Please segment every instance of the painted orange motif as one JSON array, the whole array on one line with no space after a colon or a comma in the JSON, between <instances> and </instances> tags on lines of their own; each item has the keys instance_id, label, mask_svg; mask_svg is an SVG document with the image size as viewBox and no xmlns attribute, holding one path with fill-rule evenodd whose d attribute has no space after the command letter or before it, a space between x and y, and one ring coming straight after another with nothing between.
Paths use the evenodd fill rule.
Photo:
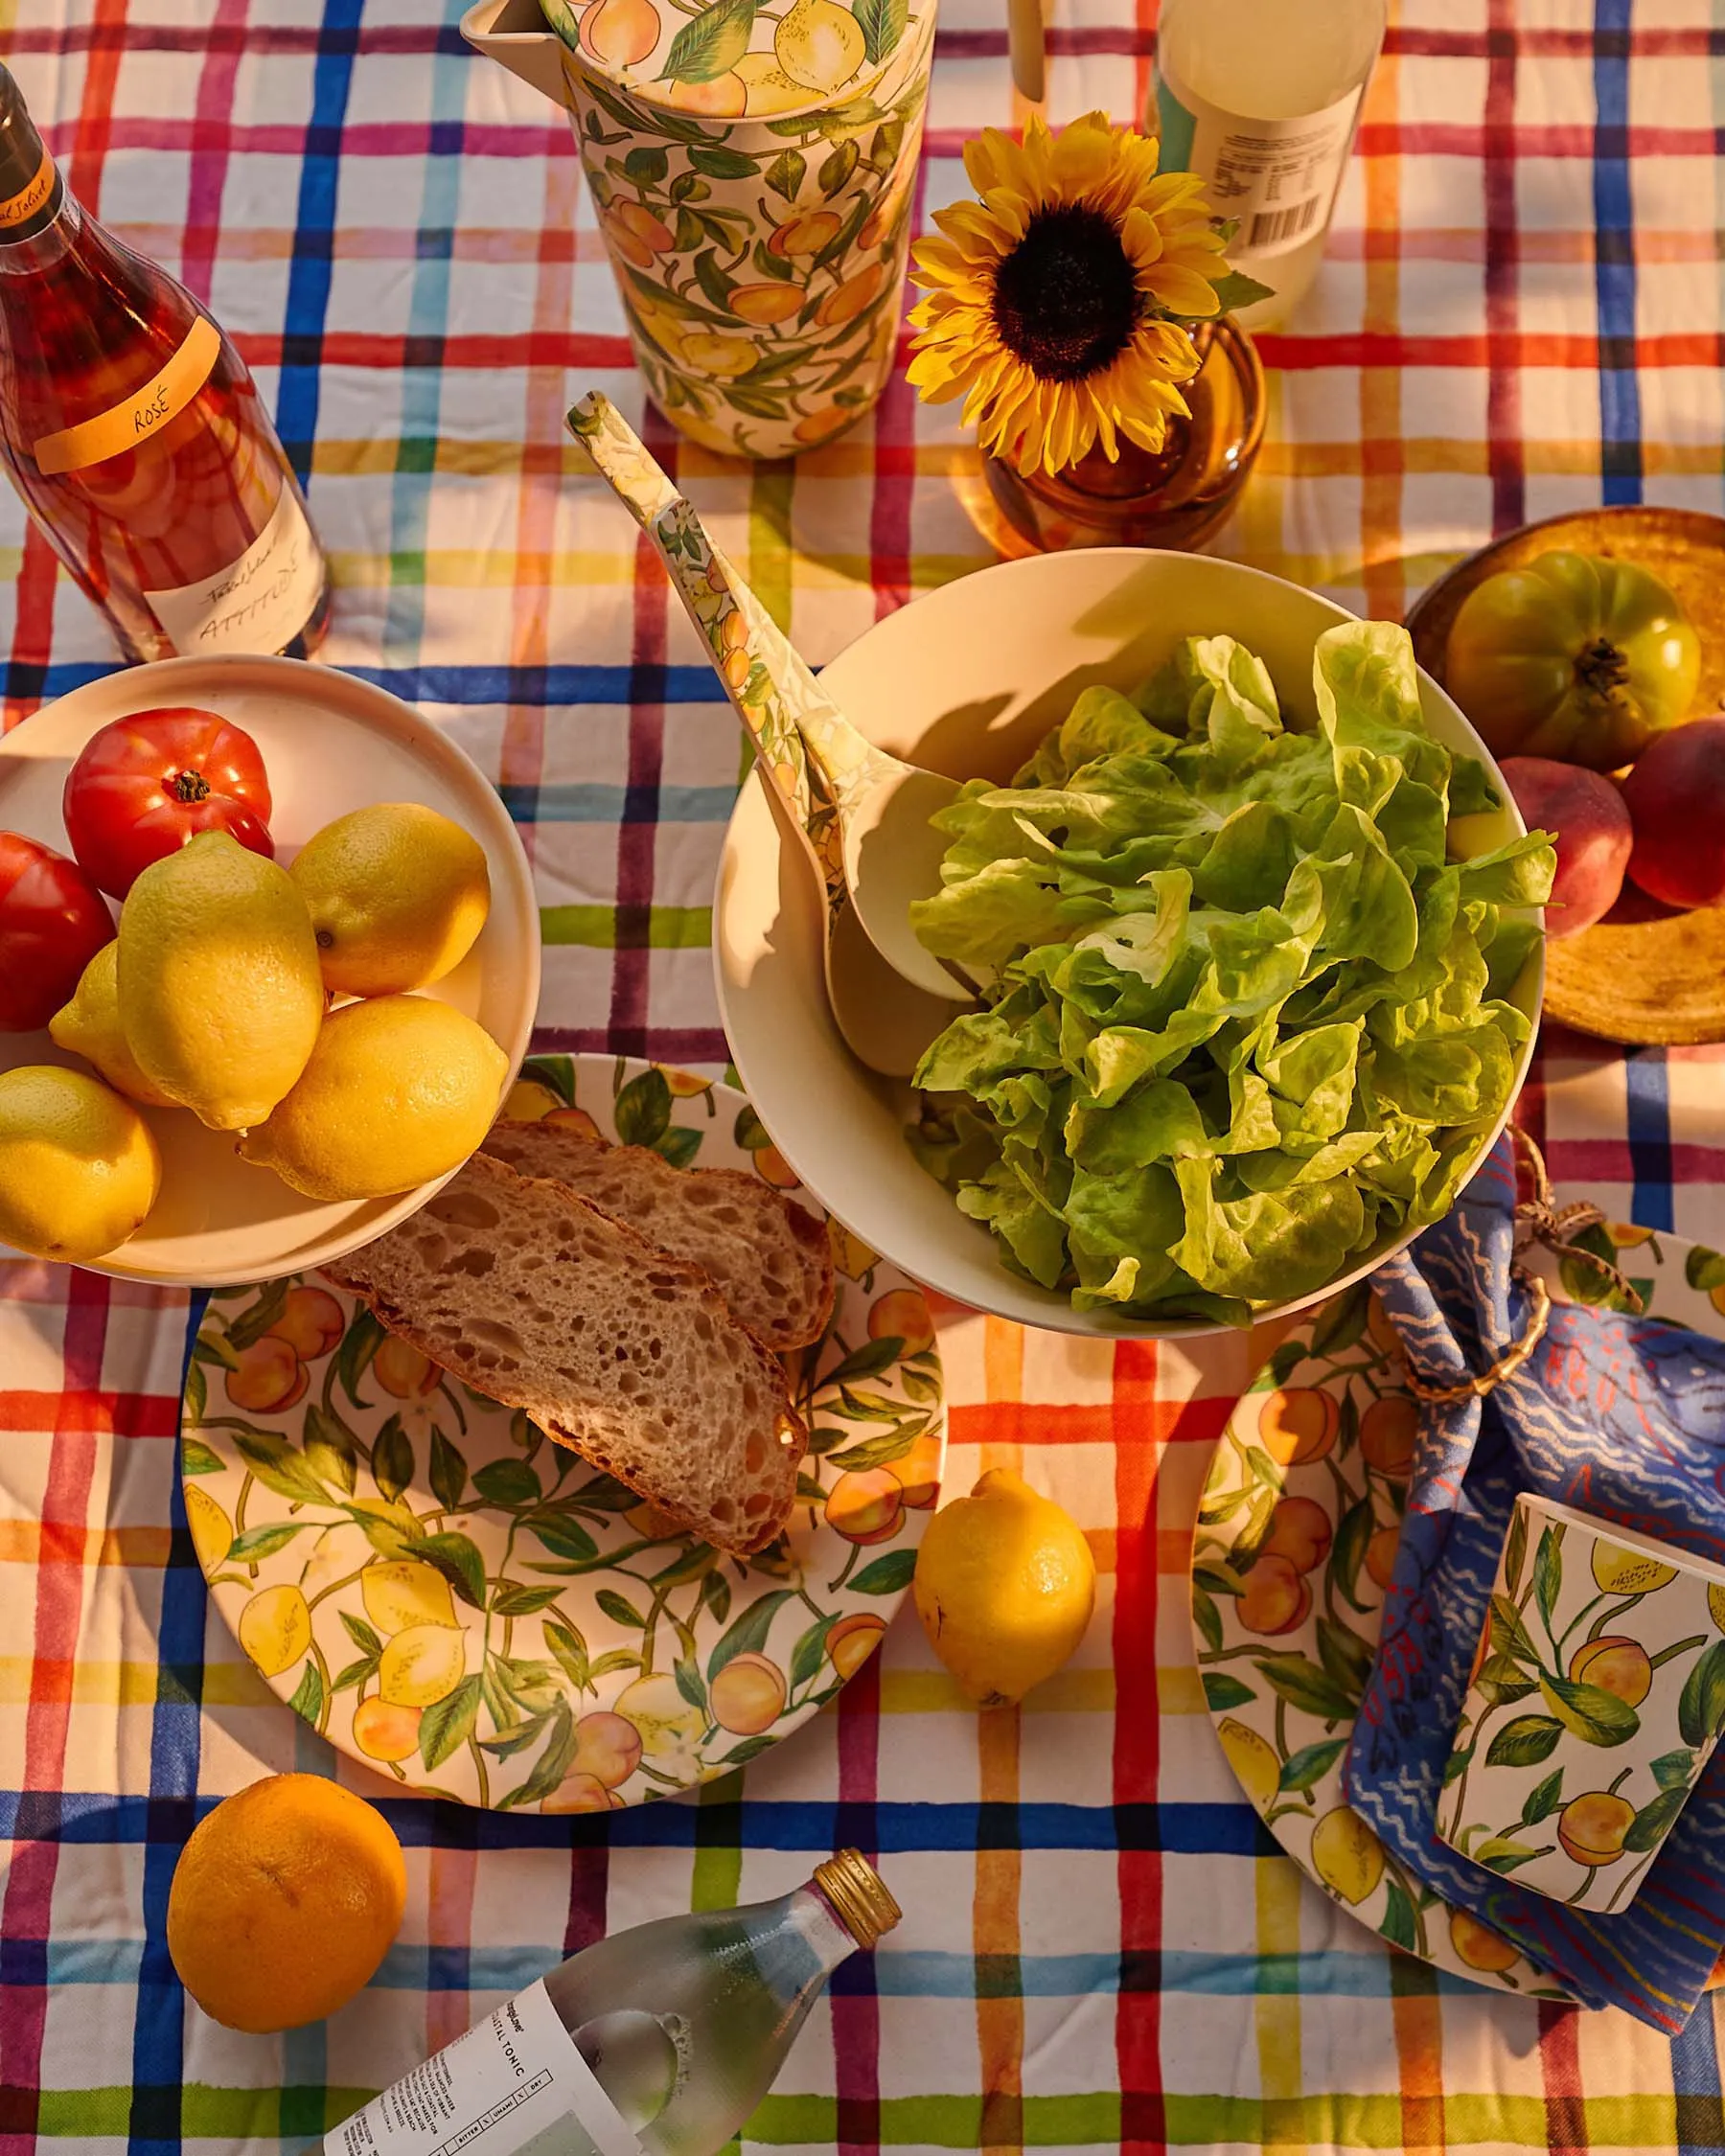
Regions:
<instances>
[{"instance_id":1,"label":"painted orange motif","mask_svg":"<svg viewBox=\"0 0 1725 2156\"><path fill-rule=\"evenodd\" d=\"M857 1614L841 1618L827 1635L826 1653L837 1674L844 1681L851 1679L876 1649L885 1636L886 1626L882 1619L866 1614Z\"/></svg>"},{"instance_id":2,"label":"painted orange motif","mask_svg":"<svg viewBox=\"0 0 1725 2156\"><path fill-rule=\"evenodd\" d=\"M614 250L636 268L651 269L656 256L671 250L675 241L670 228L641 204L626 201L612 206L603 214L603 221L610 242Z\"/></svg>"},{"instance_id":3,"label":"painted orange motif","mask_svg":"<svg viewBox=\"0 0 1725 2156\"><path fill-rule=\"evenodd\" d=\"M794 215L775 230L767 242L769 251L783 258L793 259L817 254L839 234L842 220L838 214L829 209Z\"/></svg>"},{"instance_id":4,"label":"painted orange motif","mask_svg":"<svg viewBox=\"0 0 1725 2156\"><path fill-rule=\"evenodd\" d=\"M882 1296L870 1308L867 1332L872 1340L896 1337L903 1342L903 1355L912 1356L930 1349L934 1343L933 1326L926 1298L915 1290L898 1290Z\"/></svg>"},{"instance_id":5,"label":"painted orange motif","mask_svg":"<svg viewBox=\"0 0 1725 2156\"><path fill-rule=\"evenodd\" d=\"M842 1473L826 1499L825 1517L828 1525L853 1543L864 1546L886 1541L897 1533L905 1498L903 1486L887 1468Z\"/></svg>"},{"instance_id":6,"label":"painted orange motif","mask_svg":"<svg viewBox=\"0 0 1725 2156\"><path fill-rule=\"evenodd\" d=\"M1573 1682L1586 1683L1616 1696L1631 1707L1639 1707L1647 1696L1653 1682L1653 1665L1642 1643L1630 1638L1606 1636L1587 1642L1572 1657L1568 1673Z\"/></svg>"},{"instance_id":7,"label":"painted orange motif","mask_svg":"<svg viewBox=\"0 0 1725 2156\"><path fill-rule=\"evenodd\" d=\"M1624 1852L1624 1838L1636 1816L1634 1806L1622 1797L1608 1792L1587 1792L1571 1800L1558 1817L1557 1834L1560 1846L1576 1863L1591 1869L1616 1863Z\"/></svg>"},{"instance_id":8,"label":"painted orange motif","mask_svg":"<svg viewBox=\"0 0 1725 2156\"><path fill-rule=\"evenodd\" d=\"M826 411L815 413L798 420L793 431L798 443L812 447L840 433L859 416L856 411L843 407L835 407Z\"/></svg>"},{"instance_id":9,"label":"painted orange motif","mask_svg":"<svg viewBox=\"0 0 1725 2156\"><path fill-rule=\"evenodd\" d=\"M748 87L741 77L733 72L727 72L707 82L676 81L666 86L665 103L679 111L720 118L738 118L747 110L748 100Z\"/></svg>"},{"instance_id":10,"label":"painted orange motif","mask_svg":"<svg viewBox=\"0 0 1725 2156\"><path fill-rule=\"evenodd\" d=\"M777 1188L788 1190L798 1188L800 1180L775 1146L769 1145L755 1151L752 1157L755 1172L766 1181Z\"/></svg>"},{"instance_id":11,"label":"painted orange motif","mask_svg":"<svg viewBox=\"0 0 1725 2156\"><path fill-rule=\"evenodd\" d=\"M1360 1451L1369 1466L1393 1480L1406 1480L1412 1469L1419 1424L1417 1404L1409 1394L1392 1392L1373 1403L1363 1415L1360 1428Z\"/></svg>"},{"instance_id":12,"label":"painted orange motif","mask_svg":"<svg viewBox=\"0 0 1725 2156\"><path fill-rule=\"evenodd\" d=\"M225 1372L224 1387L231 1403L251 1413L280 1412L297 1402L307 1390L309 1379L292 1342L267 1333L239 1354L238 1366Z\"/></svg>"},{"instance_id":13,"label":"painted orange motif","mask_svg":"<svg viewBox=\"0 0 1725 2156\"><path fill-rule=\"evenodd\" d=\"M1319 1388L1281 1388L1264 1396L1259 1410L1258 1439L1272 1459L1281 1467L1303 1465L1325 1456L1332 1450L1339 1429L1339 1409L1328 1393Z\"/></svg>"},{"instance_id":14,"label":"painted orange motif","mask_svg":"<svg viewBox=\"0 0 1725 2156\"><path fill-rule=\"evenodd\" d=\"M382 1388L400 1400L425 1397L436 1388L441 1377L440 1368L419 1350L391 1333L379 1344L372 1365L372 1372Z\"/></svg>"},{"instance_id":15,"label":"painted orange motif","mask_svg":"<svg viewBox=\"0 0 1725 2156\"><path fill-rule=\"evenodd\" d=\"M805 290L795 284L773 282L745 285L734 287L730 295L731 310L742 320L756 326L772 326L785 322L799 312L807 297Z\"/></svg>"},{"instance_id":16,"label":"painted orange motif","mask_svg":"<svg viewBox=\"0 0 1725 2156\"><path fill-rule=\"evenodd\" d=\"M1331 1521L1322 1505L1307 1498L1296 1497L1280 1500L1272 1513L1270 1533L1260 1553L1283 1556L1302 1575L1323 1562L1332 1542Z\"/></svg>"},{"instance_id":17,"label":"painted orange motif","mask_svg":"<svg viewBox=\"0 0 1725 2156\"><path fill-rule=\"evenodd\" d=\"M287 1341L302 1360L309 1363L322 1358L337 1345L346 1328L346 1316L339 1302L328 1292L312 1287L298 1286L288 1291L281 1319L269 1328L269 1336Z\"/></svg>"},{"instance_id":18,"label":"painted orange motif","mask_svg":"<svg viewBox=\"0 0 1725 2156\"><path fill-rule=\"evenodd\" d=\"M824 299L816 310L816 320L820 327L832 328L850 322L864 311L874 301L883 288L886 273L882 264L875 262L845 282Z\"/></svg>"},{"instance_id":19,"label":"painted orange motif","mask_svg":"<svg viewBox=\"0 0 1725 2156\"><path fill-rule=\"evenodd\" d=\"M1311 1607L1311 1591L1304 1578L1285 1557L1272 1554L1260 1556L1246 1576L1245 1588L1238 1604L1240 1623L1249 1631L1268 1637L1287 1632L1303 1621Z\"/></svg>"},{"instance_id":20,"label":"painted orange motif","mask_svg":"<svg viewBox=\"0 0 1725 2156\"><path fill-rule=\"evenodd\" d=\"M642 1737L634 1723L615 1712L600 1711L585 1715L576 1727L577 1747L572 1773L589 1775L609 1790L619 1786L633 1774L642 1755Z\"/></svg>"},{"instance_id":21,"label":"painted orange motif","mask_svg":"<svg viewBox=\"0 0 1725 2156\"><path fill-rule=\"evenodd\" d=\"M1500 1972L1509 1969L1520 1957L1519 1949L1463 1909L1452 1908L1449 1917L1449 1931L1452 1947L1465 1965L1483 1972Z\"/></svg>"},{"instance_id":22,"label":"painted orange motif","mask_svg":"<svg viewBox=\"0 0 1725 2156\"><path fill-rule=\"evenodd\" d=\"M1400 1539L1399 1525L1391 1525L1374 1531L1368 1545L1365 1565L1368 1577L1382 1590L1387 1591L1391 1585L1395 1558Z\"/></svg>"},{"instance_id":23,"label":"painted orange motif","mask_svg":"<svg viewBox=\"0 0 1725 2156\"><path fill-rule=\"evenodd\" d=\"M783 1711L788 1691L784 1672L770 1659L754 1652L734 1656L710 1682L709 1698L713 1719L724 1729L736 1735L761 1734L773 1726Z\"/></svg>"},{"instance_id":24,"label":"painted orange motif","mask_svg":"<svg viewBox=\"0 0 1725 2156\"><path fill-rule=\"evenodd\" d=\"M418 1753L422 1708L393 1706L375 1696L362 1701L356 1709L352 1722L355 1744L368 1757L386 1762L400 1762Z\"/></svg>"}]
</instances>

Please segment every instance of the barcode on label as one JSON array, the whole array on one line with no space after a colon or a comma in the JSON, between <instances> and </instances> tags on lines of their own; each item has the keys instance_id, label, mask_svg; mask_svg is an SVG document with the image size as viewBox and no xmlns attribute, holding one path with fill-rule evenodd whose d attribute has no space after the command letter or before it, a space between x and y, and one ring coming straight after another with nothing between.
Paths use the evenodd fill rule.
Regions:
<instances>
[{"instance_id":1,"label":"barcode on label","mask_svg":"<svg viewBox=\"0 0 1725 2156\"><path fill-rule=\"evenodd\" d=\"M1279 243L1301 233L1318 218L1322 207L1322 196L1315 195L1302 202L1282 208L1258 212L1253 216L1247 241L1248 247L1254 249Z\"/></svg>"}]
</instances>

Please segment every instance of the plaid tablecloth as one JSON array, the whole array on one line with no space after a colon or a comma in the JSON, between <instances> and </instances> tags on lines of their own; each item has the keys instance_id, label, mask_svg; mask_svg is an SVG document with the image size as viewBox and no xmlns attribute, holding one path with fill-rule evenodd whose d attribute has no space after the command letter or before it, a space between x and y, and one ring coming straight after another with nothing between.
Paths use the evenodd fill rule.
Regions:
<instances>
[{"instance_id":1,"label":"plaid tablecloth","mask_svg":"<svg viewBox=\"0 0 1725 2156\"><path fill-rule=\"evenodd\" d=\"M295 2149L506 1993L610 1927L779 1891L844 1841L877 1851L908 1915L875 1962L847 1965L747 2138L781 2147L1585 2151L1725 2148L1714 2010L1668 2045L1632 2023L1480 1994L1382 1947L1273 1852L1205 1720L1184 1614L1188 1521L1246 1354L1079 1344L948 1313L954 1488L990 1463L1017 1463L1082 1519L1105 1575L1097 1621L1076 1663L1017 1713L970 1712L907 1619L827 1715L704 1798L590 1822L468 1813L393 1797L274 1705L205 1602L173 1474L185 1301L14 1262L0 1287L0 2156L58 2145L106 2156ZM426 705L500 784L536 862L547 946L540 1044L722 1065L706 950L713 868L739 766L737 733L657 569L598 485L568 476L560 422L571 392L595 383L639 416L618 307L562 118L461 44L451 0L0 0L0 43L82 199L209 299L267 387L333 558L340 591L327 657ZM1396 10L1322 279L1292 330L1264 340L1274 397L1266 456L1226 549L1385 616L1491 531L1600 497L1721 507L1720 124L1725 123L1725 4L1709 0L1406 0ZM166 1955L163 1916L176 1847L218 1796L290 1765L379 1798L409 1851L409 1912L377 1984L332 2023L266 2040L223 2032L184 2001ZM925 415L900 384L868 425L793 469L725 470L647 420L646 433L806 651L824 659L885 612L984 559L954 489L968 460L949 414ZM1528 1107L1562 1181L1645 1224L1725 1241L1725 1089L1717 1051L1633 1055L1550 1039ZM0 501L0 633L7 723L112 663L98 625L9 498ZM925 173L930 203L957 195L965 135L1011 114L998 0L945 0ZM1154 0L1051 0L1052 110L1139 110L1153 44Z\"/></svg>"}]
</instances>

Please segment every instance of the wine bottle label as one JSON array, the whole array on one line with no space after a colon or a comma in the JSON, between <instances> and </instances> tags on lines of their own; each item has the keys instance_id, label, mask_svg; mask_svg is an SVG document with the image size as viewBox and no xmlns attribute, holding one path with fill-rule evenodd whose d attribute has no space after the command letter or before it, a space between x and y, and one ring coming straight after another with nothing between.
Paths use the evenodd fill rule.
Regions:
<instances>
[{"instance_id":1,"label":"wine bottle label","mask_svg":"<svg viewBox=\"0 0 1725 2156\"><path fill-rule=\"evenodd\" d=\"M326 565L293 486L284 477L279 500L267 523L238 560L193 584L167 589L145 589L142 595L178 654L278 653L300 633L313 611L323 586Z\"/></svg>"},{"instance_id":2,"label":"wine bottle label","mask_svg":"<svg viewBox=\"0 0 1725 2156\"><path fill-rule=\"evenodd\" d=\"M542 1981L524 1991L325 2136L325 2156L641 2156L640 2144L610 2101L558 2016Z\"/></svg>"},{"instance_id":3,"label":"wine bottle label","mask_svg":"<svg viewBox=\"0 0 1725 2156\"><path fill-rule=\"evenodd\" d=\"M42 474L54 475L89 468L140 444L162 429L190 402L208 379L221 350L220 333L206 317L196 317L179 347L161 370L125 401L73 426L37 439L32 451Z\"/></svg>"},{"instance_id":4,"label":"wine bottle label","mask_svg":"<svg viewBox=\"0 0 1725 2156\"><path fill-rule=\"evenodd\" d=\"M49 221L49 212L58 207L56 200L58 172L51 156L44 150L34 174L22 189L0 202L0 245L33 237Z\"/></svg>"},{"instance_id":5,"label":"wine bottle label","mask_svg":"<svg viewBox=\"0 0 1725 2156\"><path fill-rule=\"evenodd\" d=\"M1324 230L1332 212L1352 141L1365 84L1324 108L1288 120L1239 116L1209 103L1159 64L1157 93L1163 171L1186 170L1202 176L1217 216L1239 223L1230 258L1260 261L1291 250Z\"/></svg>"}]
</instances>

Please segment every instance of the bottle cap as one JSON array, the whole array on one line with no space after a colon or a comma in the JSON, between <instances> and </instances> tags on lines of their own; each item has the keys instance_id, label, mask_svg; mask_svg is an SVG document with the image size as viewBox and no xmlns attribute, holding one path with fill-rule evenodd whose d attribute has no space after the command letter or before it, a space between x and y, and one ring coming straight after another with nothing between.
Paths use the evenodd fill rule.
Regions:
<instances>
[{"instance_id":1,"label":"bottle cap","mask_svg":"<svg viewBox=\"0 0 1725 2156\"><path fill-rule=\"evenodd\" d=\"M902 1911L871 1865L854 1847L840 1852L816 1869L815 1882L860 1947L867 1950L901 1921Z\"/></svg>"}]
</instances>

